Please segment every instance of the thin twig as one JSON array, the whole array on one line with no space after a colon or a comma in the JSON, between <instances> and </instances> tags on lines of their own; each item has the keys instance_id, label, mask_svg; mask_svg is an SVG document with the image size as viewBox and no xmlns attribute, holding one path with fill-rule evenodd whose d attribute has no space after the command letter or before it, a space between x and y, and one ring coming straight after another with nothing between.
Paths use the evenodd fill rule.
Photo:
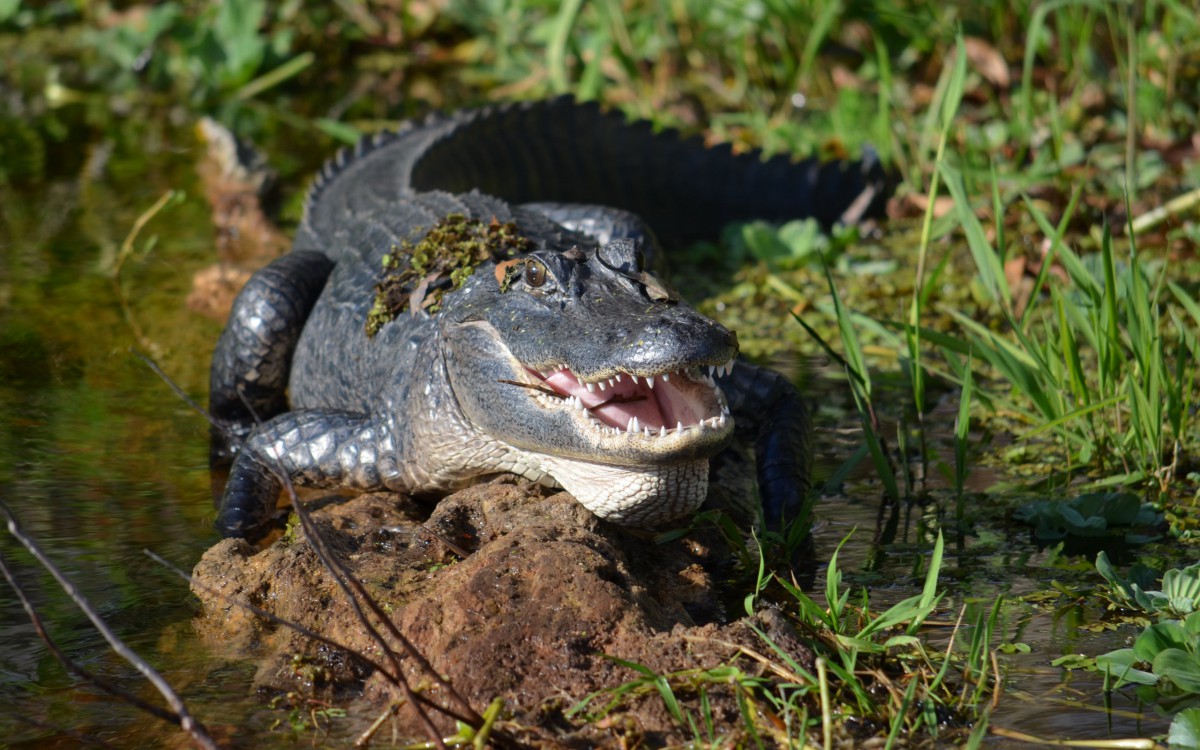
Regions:
<instances>
[{"instance_id":1,"label":"thin twig","mask_svg":"<svg viewBox=\"0 0 1200 750\"><path fill-rule=\"evenodd\" d=\"M545 395L560 399L566 399L566 396L550 388L544 386L507 379L496 379L498 383L511 385L538 391Z\"/></svg>"},{"instance_id":2,"label":"thin twig","mask_svg":"<svg viewBox=\"0 0 1200 750\"><path fill-rule=\"evenodd\" d=\"M989 732L994 735L1023 742L1034 744L1076 748L1094 748L1112 750L1165 750L1164 746L1149 738L1137 738L1104 740L1100 739L1088 740L1075 740L1049 739L993 725L989 727Z\"/></svg>"},{"instance_id":3,"label":"thin twig","mask_svg":"<svg viewBox=\"0 0 1200 750\"><path fill-rule=\"evenodd\" d=\"M403 703L399 701L390 704L380 715L354 742L354 747L366 747L373 740L374 736L382 726L385 721L396 714Z\"/></svg>"},{"instance_id":4,"label":"thin twig","mask_svg":"<svg viewBox=\"0 0 1200 750\"><path fill-rule=\"evenodd\" d=\"M178 725L180 720L178 715L148 702L84 668L64 653L50 636L46 630L38 612L24 589L8 566L2 554L0 554L0 572L8 582L20 601L37 634L55 658L71 673L79 678L124 701L163 720Z\"/></svg>"},{"instance_id":5,"label":"thin twig","mask_svg":"<svg viewBox=\"0 0 1200 750\"><path fill-rule=\"evenodd\" d=\"M227 603L241 608L259 617L292 630L306 637L329 646L334 649L349 653L369 667L378 672L389 682L399 687L399 678L382 665L370 657L324 635L295 622L288 620L198 581L185 571L148 549L144 549L143 553L193 586ZM435 704L430 700L419 694L418 699L425 704L443 711L456 720L466 721L466 719Z\"/></svg>"},{"instance_id":6,"label":"thin twig","mask_svg":"<svg viewBox=\"0 0 1200 750\"><path fill-rule=\"evenodd\" d=\"M175 198L178 192L174 190L168 190L148 209L139 216L120 247L112 273L112 282L125 319L140 347L151 348L148 340L137 322L121 283L121 272L125 262L132 253L136 239L148 222L152 219Z\"/></svg>"},{"instance_id":7,"label":"thin twig","mask_svg":"<svg viewBox=\"0 0 1200 750\"><path fill-rule=\"evenodd\" d=\"M154 360L136 349L131 348L129 352L140 360L166 384L182 401L202 416L214 427L221 431L228 437L237 439L236 437L226 424L221 423L210 414L208 410L193 399L177 384L168 376Z\"/></svg>"},{"instance_id":8,"label":"thin twig","mask_svg":"<svg viewBox=\"0 0 1200 750\"><path fill-rule=\"evenodd\" d=\"M1176 197L1159 207L1145 213L1130 222L1130 233L1136 235L1155 227L1174 215L1185 213L1194 209L1200 205L1200 187Z\"/></svg>"},{"instance_id":9,"label":"thin twig","mask_svg":"<svg viewBox=\"0 0 1200 750\"><path fill-rule=\"evenodd\" d=\"M451 699L468 718L467 723L477 727L482 725L483 719L457 690L444 678L400 631L337 556L330 551L325 539L316 526L307 510L297 497L294 484L277 457L267 457L270 466L280 480L313 550L345 597L356 617L387 657L399 679L399 684L405 697L417 713L420 721L431 741L442 750L446 750L445 744L414 690L405 678L396 653L362 610L363 602L397 641L406 654L415 661L420 669L432 676L434 682L443 687ZM244 406L254 418L256 423L261 424L258 415L240 389L238 393ZM431 705L434 709L443 710L441 706Z\"/></svg>"},{"instance_id":10,"label":"thin twig","mask_svg":"<svg viewBox=\"0 0 1200 750\"><path fill-rule=\"evenodd\" d=\"M416 693L405 677L397 655L390 645L366 615L358 599L351 590L353 588L374 611L378 619L386 624L391 631L398 633L394 626L360 584L331 552L308 512L298 498L291 478L276 456L263 456L268 460L268 465L283 485L293 509L300 521L311 548L343 594L353 613L387 658L399 680L399 685L406 699L413 707L429 739L441 750L446 750L445 744L429 716L418 701ZM239 388L238 396L256 423L261 426L262 422L253 406ZM400 635L399 640L406 651L416 652L415 648ZM421 657L417 663L424 668L429 664ZM428 671L440 680L440 675L430 667ZM482 724L482 717L476 725Z\"/></svg>"},{"instance_id":11,"label":"thin twig","mask_svg":"<svg viewBox=\"0 0 1200 750\"><path fill-rule=\"evenodd\" d=\"M45 554L37 543L22 531L14 515L5 502L0 501L0 510L6 518L7 531L28 550L46 570L50 572L63 590L88 618L114 651L141 673L161 694L178 717L179 725L199 746L208 750L218 750L218 746L207 733L203 725L191 715L183 701L164 678L114 634L106 623L66 576Z\"/></svg>"},{"instance_id":12,"label":"thin twig","mask_svg":"<svg viewBox=\"0 0 1200 750\"><path fill-rule=\"evenodd\" d=\"M1001 677L1000 669L995 650L990 650L990 657L992 665L995 686L991 703L990 710L994 712L1004 691L1004 686Z\"/></svg>"},{"instance_id":13,"label":"thin twig","mask_svg":"<svg viewBox=\"0 0 1200 750\"><path fill-rule=\"evenodd\" d=\"M393 673L380 669L381 674L393 674L405 698L415 711L430 740L442 750L446 745L424 709L425 705L454 719L478 727L485 721L455 688L437 672L428 661L398 629L361 585L330 550L307 510L299 500L290 477L276 458L264 456L282 484L313 550L344 595L356 617L380 648L392 666ZM455 711L435 703L416 692L405 678L396 653L366 615L355 593L363 600L420 669L431 675L434 681L442 687L460 710ZM177 386L154 361L138 352L133 353L165 381L179 397L203 415L208 422L229 435L230 429L216 420ZM257 424L263 424L256 411L239 388L238 396ZM360 658L372 663L370 659L359 653Z\"/></svg>"},{"instance_id":14,"label":"thin twig","mask_svg":"<svg viewBox=\"0 0 1200 750\"><path fill-rule=\"evenodd\" d=\"M281 466L275 466L277 473L283 480L285 489L313 550L342 592L355 615L359 621L384 652L399 678L399 685L406 699L415 710L430 740L441 750L446 750L445 744L429 716L422 708L417 694L405 678L396 653L366 615L355 593L357 593L400 644L403 650L416 661L419 667L434 676L435 680L445 686L449 695L462 703L468 716L468 722L478 727L483 721L444 679L438 673L386 616L375 601L330 550L309 514L296 495L294 486Z\"/></svg>"},{"instance_id":15,"label":"thin twig","mask_svg":"<svg viewBox=\"0 0 1200 750\"><path fill-rule=\"evenodd\" d=\"M646 396L641 394L627 395L615 394L606 400L591 406L585 407L589 412L614 403L620 404L637 402L646 400ZM537 391L545 395L560 399L567 399L567 396L545 386L506 379L499 379L495 382L526 388Z\"/></svg>"},{"instance_id":16,"label":"thin twig","mask_svg":"<svg viewBox=\"0 0 1200 750\"><path fill-rule=\"evenodd\" d=\"M763 654L743 645L724 639L689 635L685 635L684 639L690 642L703 643L711 643L727 647L737 652L732 656L743 655L757 662L781 678L803 686L812 684L811 680L780 665Z\"/></svg>"}]
</instances>

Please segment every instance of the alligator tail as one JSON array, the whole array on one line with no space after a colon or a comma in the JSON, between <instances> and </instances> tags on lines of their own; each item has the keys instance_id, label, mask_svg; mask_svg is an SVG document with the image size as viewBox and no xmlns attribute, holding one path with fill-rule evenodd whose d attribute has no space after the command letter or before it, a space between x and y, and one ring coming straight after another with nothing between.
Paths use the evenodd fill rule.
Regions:
<instances>
[{"instance_id":1,"label":"alligator tail","mask_svg":"<svg viewBox=\"0 0 1200 750\"><path fill-rule=\"evenodd\" d=\"M881 213L888 192L887 175L871 152L862 161L821 163L814 159L795 162L786 154L764 160L759 150L735 155L727 145L706 148L699 138L681 139L674 130L655 132L647 121L628 122L620 113L602 111L597 105L564 98L497 106L408 123L397 132L370 138L326 166L310 194L304 229L323 234L358 207L374 205L418 191L441 190L460 193L475 189L513 203L544 201L601 204L629 210L643 217L665 242L682 242L714 237L728 222L758 218L775 221L812 216L827 227L837 222L852 223Z\"/></svg>"}]
</instances>

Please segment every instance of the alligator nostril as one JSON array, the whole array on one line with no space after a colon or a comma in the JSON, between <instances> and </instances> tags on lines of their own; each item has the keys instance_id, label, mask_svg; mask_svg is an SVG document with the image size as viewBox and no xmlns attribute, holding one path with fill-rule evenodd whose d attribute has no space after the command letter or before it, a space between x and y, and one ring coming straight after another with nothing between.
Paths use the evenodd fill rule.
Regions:
<instances>
[{"instance_id":1,"label":"alligator nostril","mask_svg":"<svg viewBox=\"0 0 1200 750\"><path fill-rule=\"evenodd\" d=\"M728 330L726 337L726 343L736 350L740 350L736 331L732 330Z\"/></svg>"}]
</instances>

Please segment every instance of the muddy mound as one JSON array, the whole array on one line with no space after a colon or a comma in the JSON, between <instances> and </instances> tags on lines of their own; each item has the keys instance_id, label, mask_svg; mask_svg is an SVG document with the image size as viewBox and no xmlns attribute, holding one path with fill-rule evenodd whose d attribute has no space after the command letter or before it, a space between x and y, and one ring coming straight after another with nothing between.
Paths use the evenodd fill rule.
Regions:
<instances>
[{"instance_id":1,"label":"muddy mound","mask_svg":"<svg viewBox=\"0 0 1200 750\"><path fill-rule=\"evenodd\" d=\"M499 696L505 701L506 725L527 738L592 745L628 742L632 734L653 744L686 742L653 690L621 707L620 718L589 724L565 718L564 711L590 693L631 681L639 674L609 657L639 664L660 673L715 667L740 657L739 667L752 674L765 669L738 649L768 650L745 622L728 622L715 578L728 571L727 554L719 540L694 536L664 545L599 521L563 492L553 493L529 484L500 480L448 496L432 513L403 496L383 493L309 503L322 536L400 629L478 712ZM241 598L267 611L314 630L380 662L384 659L299 529L293 529L262 552L240 540L226 540L211 548L196 566L194 591L204 607L196 626L210 643L234 656L256 658L260 665L254 683L267 694L291 693L349 706L370 718L400 692L354 654L333 649L236 607L214 593ZM811 658L779 616L759 616L756 622L803 665ZM732 691L708 690L713 716L736 725L740 711ZM420 735L413 711L399 712L404 732ZM427 683L410 660L404 660L411 681Z\"/></svg>"}]
</instances>

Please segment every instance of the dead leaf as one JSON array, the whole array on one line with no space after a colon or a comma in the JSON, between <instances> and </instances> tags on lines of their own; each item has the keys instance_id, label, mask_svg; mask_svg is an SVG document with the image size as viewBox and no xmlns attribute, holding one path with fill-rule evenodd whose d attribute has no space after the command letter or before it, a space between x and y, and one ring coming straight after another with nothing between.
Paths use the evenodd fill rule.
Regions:
<instances>
[{"instance_id":1,"label":"dead leaf","mask_svg":"<svg viewBox=\"0 0 1200 750\"><path fill-rule=\"evenodd\" d=\"M970 65L994 86L1003 89L1010 88L1011 78L1007 63L1001 54L989 42L977 37L967 37L964 42L966 53Z\"/></svg>"},{"instance_id":2,"label":"dead leaf","mask_svg":"<svg viewBox=\"0 0 1200 750\"><path fill-rule=\"evenodd\" d=\"M940 218L954 209L954 202L952 197L943 195L938 197L935 201L933 211L935 218ZM922 214L928 209L929 203L929 196L926 194L919 194L911 193L906 196L906 200L908 204Z\"/></svg>"},{"instance_id":3,"label":"dead leaf","mask_svg":"<svg viewBox=\"0 0 1200 750\"><path fill-rule=\"evenodd\" d=\"M498 284L503 288L505 279L508 273L508 269L517 264L525 262L523 258L515 258L517 259L508 260L497 263L495 270L495 277Z\"/></svg>"},{"instance_id":4,"label":"dead leaf","mask_svg":"<svg viewBox=\"0 0 1200 750\"><path fill-rule=\"evenodd\" d=\"M425 297L430 285L439 278L440 272L435 272L425 275L409 295L409 305L410 313L414 316L427 305ZM434 298L431 297L428 303L432 303Z\"/></svg>"},{"instance_id":5,"label":"dead leaf","mask_svg":"<svg viewBox=\"0 0 1200 750\"><path fill-rule=\"evenodd\" d=\"M1014 257L1005 262L1004 267L1005 278L1010 289L1016 288L1022 278L1024 277L1027 265L1027 259L1023 256Z\"/></svg>"}]
</instances>

